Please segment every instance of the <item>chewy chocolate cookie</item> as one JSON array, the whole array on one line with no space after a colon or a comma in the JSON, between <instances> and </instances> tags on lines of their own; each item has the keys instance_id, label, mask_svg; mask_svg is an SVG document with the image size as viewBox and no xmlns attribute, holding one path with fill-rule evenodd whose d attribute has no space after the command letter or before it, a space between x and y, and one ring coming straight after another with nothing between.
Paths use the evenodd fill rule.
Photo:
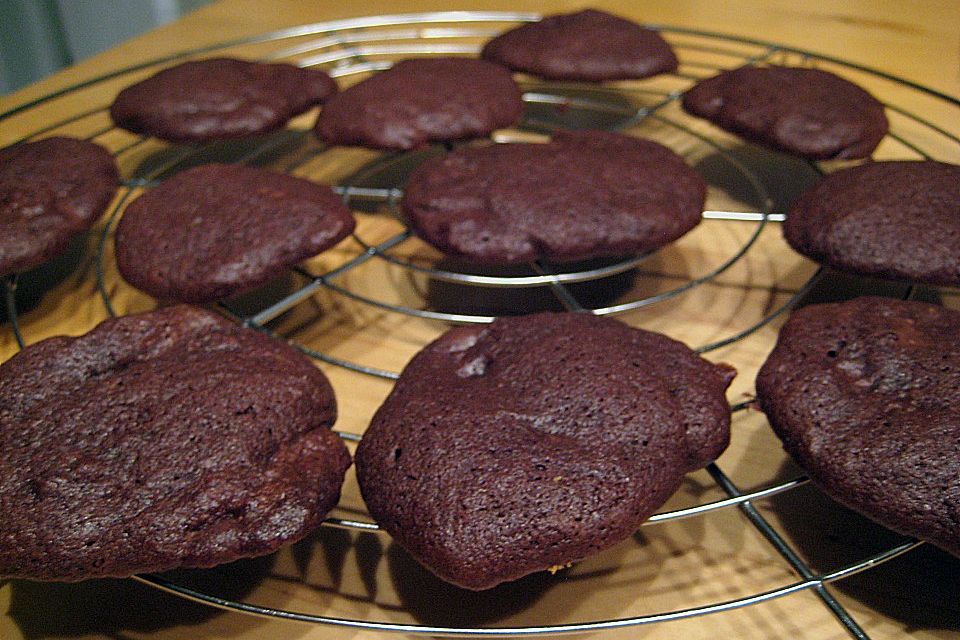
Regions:
<instances>
[{"instance_id":1,"label":"chewy chocolate cookie","mask_svg":"<svg viewBox=\"0 0 960 640\"><path fill-rule=\"evenodd\" d=\"M0 576L65 581L124 576L183 567L208 567L241 558L267 554L312 532L336 503L350 458L340 439L330 429L337 415L333 391L322 372L292 347L197 308L181 306L106 321L85 336L51 338L29 347L0 366L0 562Z\"/></svg>"},{"instance_id":2,"label":"chewy chocolate cookie","mask_svg":"<svg viewBox=\"0 0 960 640\"><path fill-rule=\"evenodd\" d=\"M336 83L323 71L302 68L287 64L269 64L226 58L213 58L186 62L164 70L151 77L121 91L110 108L111 118L117 126L138 134L149 135L173 142L207 142L215 140L241 137L280 129L293 117L322 102L337 91Z\"/></svg>"},{"instance_id":3,"label":"chewy chocolate cookie","mask_svg":"<svg viewBox=\"0 0 960 640\"><path fill-rule=\"evenodd\" d=\"M960 313L934 305L866 296L844 303L812 305L794 313L781 331L778 343L757 377L757 399L788 453L800 464L823 491L841 503L894 530L931 542L960 557L960 326Z\"/></svg>"},{"instance_id":4,"label":"chewy chocolate cookie","mask_svg":"<svg viewBox=\"0 0 960 640\"><path fill-rule=\"evenodd\" d=\"M960 166L932 161L887 161L866 164L832 173L811 189L804 193L789 213L782 227L786 240L796 251L819 262L842 270L864 275L907 280L939 285L960 286Z\"/></svg>"},{"instance_id":5,"label":"chewy chocolate cookie","mask_svg":"<svg viewBox=\"0 0 960 640\"><path fill-rule=\"evenodd\" d=\"M465 58L426 58L405 60L350 87L330 100L321 111L315 130L321 140L335 145L358 145L390 150L409 150L435 142L486 136L494 130L510 126L520 118L523 108L520 90L507 69L487 61Z\"/></svg>"},{"instance_id":6,"label":"chewy chocolate cookie","mask_svg":"<svg viewBox=\"0 0 960 640\"><path fill-rule=\"evenodd\" d=\"M462 148L423 163L409 178L401 208L415 234L447 254L486 264L512 264L543 258L558 262L634 254L654 250L682 236L700 222L706 193L705 181L676 154L655 142L606 131L559 132L549 144L497 144L484 147Z\"/></svg>"},{"instance_id":7,"label":"chewy chocolate cookie","mask_svg":"<svg viewBox=\"0 0 960 640\"><path fill-rule=\"evenodd\" d=\"M597 82L607 80L643 78L676 70L679 62L669 44L656 32L624 19L598 10L589 9L575 13L548 16L537 22L523 25L495 37L484 46L481 54L483 58L502 64L515 71L527 72L547 79Z\"/></svg>"},{"instance_id":8,"label":"chewy chocolate cookie","mask_svg":"<svg viewBox=\"0 0 960 640\"><path fill-rule=\"evenodd\" d=\"M191 168L167 180L139 197L126 209L116 231L116 256L119 269L126 281L158 298L192 302L211 301L255 288L280 275L286 269L338 243L354 230L355 221L343 202L329 187L291 176L245 166L212 164Z\"/></svg>"},{"instance_id":9,"label":"chewy chocolate cookie","mask_svg":"<svg viewBox=\"0 0 960 640\"><path fill-rule=\"evenodd\" d=\"M110 153L97 144L67 137L52 137L34 142L19 144L0 150L0 276L23 272L39 265L64 251L72 238L88 229L101 215L114 196L119 180L118 169Z\"/></svg>"},{"instance_id":10,"label":"chewy chocolate cookie","mask_svg":"<svg viewBox=\"0 0 960 640\"><path fill-rule=\"evenodd\" d=\"M442 579L476 591L534 572L569 563L612 546L626 538L674 492L686 472L703 467L723 452L729 440L729 409L723 395L735 372L707 362L679 342L591 314L543 314L499 319L489 325L453 329L421 351L404 370L393 391L375 415L356 453L360 489L372 515L404 548Z\"/></svg>"},{"instance_id":11,"label":"chewy chocolate cookie","mask_svg":"<svg viewBox=\"0 0 960 640\"><path fill-rule=\"evenodd\" d=\"M698 83L684 95L682 105L687 112L707 119L725 129L755 143L811 159L851 159L868 157L887 133L888 124L882 104L862 88L829 72L817 69L776 66L748 66L721 73Z\"/></svg>"}]
</instances>

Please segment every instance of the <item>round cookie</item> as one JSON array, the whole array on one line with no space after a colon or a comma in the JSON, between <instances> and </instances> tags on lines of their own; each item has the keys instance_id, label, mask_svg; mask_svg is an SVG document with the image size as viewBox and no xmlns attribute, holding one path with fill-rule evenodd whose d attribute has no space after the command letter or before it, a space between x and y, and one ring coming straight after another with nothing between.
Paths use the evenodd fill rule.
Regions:
<instances>
[{"instance_id":1,"label":"round cookie","mask_svg":"<svg viewBox=\"0 0 960 640\"><path fill-rule=\"evenodd\" d=\"M435 142L486 136L494 130L510 126L520 118L523 108L521 93L508 70L491 62L466 58L425 58L405 60L350 87L330 100L321 111L314 131L322 141L338 145L358 145L387 150L410 150Z\"/></svg>"},{"instance_id":2,"label":"round cookie","mask_svg":"<svg viewBox=\"0 0 960 640\"><path fill-rule=\"evenodd\" d=\"M755 143L811 159L851 159L868 157L887 133L888 124L882 104L862 88L829 72L817 69L776 66L748 66L721 73L698 83L684 95L682 105L687 112L707 119L721 127Z\"/></svg>"},{"instance_id":3,"label":"round cookie","mask_svg":"<svg viewBox=\"0 0 960 640\"><path fill-rule=\"evenodd\" d=\"M293 117L322 102L337 91L337 85L325 72L286 64L269 64L226 58L213 58L186 62L164 70L121 91L109 109L111 118L117 126L135 133L154 136L173 142L206 142L268 132L281 128Z\"/></svg>"},{"instance_id":4,"label":"round cookie","mask_svg":"<svg viewBox=\"0 0 960 640\"><path fill-rule=\"evenodd\" d=\"M192 302L211 301L253 289L280 275L284 270L338 243L353 231L355 222L349 210L330 188L302 179L246 166L213 164L195 167L170 178L129 204L116 230L116 257L120 272L126 281L158 298Z\"/></svg>"},{"instance_id":5,"label":"round cookie","mask_svg":"<svg viewBox=\"0 0 960 640\"><path fill-rule=\"evenodd\" d=\"M293 347L199 309L178 305L145 314L107 320L85 336L52 338L26 348L0 367L0 529L0 576L65 581L124 576L183 567L204 567L269 553L312 532L336 503L350 458L343 444L330 429L337 416L333 392L324 375Z\"/></svg>"},{"instance_id":6,"label":"round cookie","mask_svg":"<svg viewBox=\"0 0 960 640\"><path fill-rule=\"evenodd\" d=\"M674 492L686 472L703 467L723 452L729 440L729 408L723 395L734 374L731 368L711 364L677 341L590 314L543 314L499 319L489 325L451 329L410 361L363 437L356 455L358 481L371 514L406 550L442 579L475 591L574 561L612 546L626 538Z\"/></svg>"},{"instance_id":7,"label":"round cookie","mask_svg":"<svg viewBox=\"0 0 960 640\"><path fill-rule=\"evenodd\" d=\"M114 196L119 180L118 169L110 153L97 144L67 137L52 137L34 142L19 144L0 150L0 276L23 272L39 265L64 251L72 238L88 229L101 215Z\"/></svg>"},{"instance_id":8,"label":"round cookie","mask_svg":"<svg viewBox=\"0 0 960 640\"><path fill-rule=\"evenodd\" d=\"M787 451L825 493L854 510L898 532L924 539L960 557L960 328L960 313L934 305L881 298L865 297L842 303L812 305L794 313L781 331L778 343L757 376L757 399Z\"/></svg>"},{"instance_id":9,"label":"round cookie","mask_svg":"<svg viewBox=\"0 0 960 640\"><path fill-rule=\"evenodd\" d=\"M932 161L889 161L870 163L832 173L802 195L785 220L783 230L786 240L796 251L826 265L863 275L914 281L937 285L960 286L960 166Z\"/></svg>"},{"instance_id":10,"label":"round cookie","mask_svg":"<svg viewBox=\"0 0 960 640\"><path fill-rule=\"evenodd\" d=\"M615 133L596 131L559 132L549 144L497 144L484 147L462 148L423 163L410 177L401 206L409 224L418 236L446 253L480 263L513 264L542 258L558 262L634 254L654 250L682 236L700 222L706 193L705 182L677 155L659 143Z\"/></svg>"},{"instance_id":11,"label":"round cookie","mask_svg":"<svg viewBox=\"0 0 960 640\"><path fill-rule=\"evenodd\" d=\"M643 78L676 70L678 63L676 56L668 43L656 32L624 19L598 10L589 9L575 13L548 16L537 22L523 25L495 37L484 46L481 54L483 58L502 64L515 71L527 72L546 79L597 82L607 80Z\"/></svg>"}]
</instances>

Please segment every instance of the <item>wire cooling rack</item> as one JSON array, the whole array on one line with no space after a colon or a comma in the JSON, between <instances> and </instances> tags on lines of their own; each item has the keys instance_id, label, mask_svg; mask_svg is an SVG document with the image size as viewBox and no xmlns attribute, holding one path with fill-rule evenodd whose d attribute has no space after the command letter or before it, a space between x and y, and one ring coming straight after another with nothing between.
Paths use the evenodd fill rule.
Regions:
<instances>
[{"instance_id":1,"label":"wire cooling rack","mask_svg":"<svg viewBox=\"0 0 960 640\"><path fill-rule=\"evenodd\" d=\"M893 126L877 157L959 161L960 139L942 119L918 116L930 107L958 115L956 99L876 71L770 43L662 26L657 27L676 49L681 63L679 72L651 79L594 85L550 82L519 76L527 109L518 126L493 134L494 142L535 142L562 128L607 128L659 140L681 154L706 177L711 186L703 223L674 246L651 254L570 265L541 262L504 270L480 269L442 257L409 233L397 208L406 174L426 156L447 151L443 146L410 153L382 153L325 147L310 135L313 114L295 120L286 130L244 141L176 147L114 129L105 111L116 90L179 60L214 55L233 55L324 68L345 86L410 56L475 55L484 41L505 28L540 17L523 13L446 12L361 18L296 27L139 64L79 84L0 115L0 124L64 100L77 102L69 116L32 131L23 141L60 133L94 140L112 150L124 174L124 187L96 233L93 266L97 290L91 292L110 316L149 308L153 303L118 278L112 258L112 232L124 206L141 192L186 167L209 161L249 163L331 183L360 218L354 238L329 254L305 263L266 290L219 303L218 310L246 325L286 338L312 357L349 375L392 381L408 356L451 324L486 323L498 315L551 308L607 315L679 337L670 324L685 313L685 300L710 299L749 277L747 263L799 190L839 163L805 162L753 148L678 109L681 93L697 80L745 63L805 65L830 69L866 86L882 100L889 84L910 89L907 104L885 102ZM146 575L134 579L186 599L245 614L367 630L441 636L531 636L610 630L721 612L810 591L853 638L869 637L828 586L919 547L919 542L902 539L825 571L816 571L756 505L758 501L797 490L807 482L803 476L777 477L746 490L715 462L705 470L715 497L661 512L645 523L642 531L666 523L695 521L736 510L792 572L793 578L736 597L690 598L690 605L635 615L554 623L536 617L536 603L529 606L532 623L513 626L437 624L330 615L224 597L179 577ZM730 320L706 342L695 345L700 352L721 351L754 335L817 288L825 273L786 253L784 259L800 266L769 286L774 292L761 312ZM335 344L321 336L346 332L372 315L396 323L408 349L384 361L339 355ZM347 506L324 524L352 535L385 536L358 506ZM9 330L20 347L33 339L22 330L17 287L34 273L4 280L4 304ZM746 399L732 406L735 425L751 412ZM339 431L347 442L359 441L359 431ZM417 328L406 333L406 318ZM761 340L772 347L769 331Z\"/></svg>"}]
</instances>

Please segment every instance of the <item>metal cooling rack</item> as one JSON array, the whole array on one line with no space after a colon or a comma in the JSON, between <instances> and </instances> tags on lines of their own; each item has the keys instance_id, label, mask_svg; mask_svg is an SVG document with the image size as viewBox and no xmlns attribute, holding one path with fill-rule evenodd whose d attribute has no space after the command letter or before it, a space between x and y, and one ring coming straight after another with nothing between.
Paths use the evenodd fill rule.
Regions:
<instances>
[{"instance_id":1,"label":"metal cooling rack","mask_svg":"<svg viewBox=\"0 0 960 640\"><path fill-rule=\"evenodd\" d=\"M516 129L497 133L495 141L527 140L531 133L546 133L569 124L562 116L555 121L536 116L536 106L557 106L618 130L654 122L663 130L679 132L715 153L748 184L757 208L744 211L709 210L704 219L755 223L747 239L711 268L673 288L609 305L591 307L580 302L571 284L595 282L639 268L648 254L573 269L537 261L522 274L492 275L451 268L405 256L397 250L416 241L405 228L384 240L369 241L355 233L358 254L333 269L317 274L299 266L296 271L307 283L271 305L245 315L225 304L219 310L247 326L269 332L269 322L323 290L387 311L444 323L489 323L494 316L401 305L351 290L337 279L368 262L377 260L433 280L489 289L547 288L565 310L613 316L695 292L703 284L714 280L749 252L766 225L782 220L762 180L716 140L716 129L706 135L694 126L695 119L666 111L694 81L742 64L771 62L828 66L907 86L923 97L956 107L960 103L954 98L895 77L835 59L761 41L657 25L679 54L680 72L669 75L670 88L649 81L620 82L604 86L522 80L528 113ZM0 123L44 104L113 82L123 86L173 61L222 53L322 67L336 77L350 80L388 67L402 57L445 54L475 55L484 41L508 26L540 18L535 14L491 12L442 12L359 18L307 25L207 47L129 67L73 86L0 115ZM853 638L869 637L826 586L869 569L920 546L912 540L832 571L816 575L751 503L804 485L807 478L800 477L744 493L716 463L706 470L728 498L652 516L644 527L736 507L798 575L797 581L750 596L642 616L556 625L478 628L462 628L339 618L271 608L221 598L154 575L136 576L137 581L205 605L257 616L360 629L440 636L531 636L600 631L668 621L730 610L804 591L813 591ZM96 253L97 284L106 311L116 316L105 274L114 222L138 189L152 186L205 153L205 146L170 147L167 159L146 170L138 170L124 182L119 200L107 215ZM395 167L409 161L411 154L386 154L362 167L335 187L348 205L373 204L402 223L396 204L402 195L402 178L384 186ZM960 137L902 105L886 103L887 111L908 124L892 127L889 136L909 159L935 159L935 153L903 132L917 126L955 156L960 147ZM25 141L56 132L102 142L118 131L104 121L107 103L35 130ZM734 334L698 347L702 353L744 338L794 306L812 289L822 272L818 270L785 303ZM336 358L299 344L300 348L315 359L365 375L394 380L398 373ZM17 276L3 280L3 298L11 332L22 349L24 341L15 301ZM230 162L252 162L281 148L290 138L266 135ZM334 150L321 146L286 163L285 170L302 176L303 167ZM358 531L381 531L375 522L328 517L325 526ZM110 148L121 163L149 140L141 137L115 144ZM808 162L811 172L829 171L830 163ZM288 130L285 134L307 138L309 130ZM747 408L748 402L730 407L735 415ZM345 440L357 441L358 434L340 433Z\"/></svg>"}]
</instances>

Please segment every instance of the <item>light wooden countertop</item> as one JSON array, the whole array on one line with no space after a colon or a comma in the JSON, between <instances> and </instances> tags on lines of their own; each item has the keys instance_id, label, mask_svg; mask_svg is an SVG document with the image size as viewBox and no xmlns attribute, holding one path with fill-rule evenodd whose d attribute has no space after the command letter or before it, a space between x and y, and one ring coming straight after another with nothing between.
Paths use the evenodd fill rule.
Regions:
<instances>
[{"instance_id":1,"label":"light wooden countertop","mask_svg":"<svg viewBox=\"0 0 960 640\"><path fill-rule=\"evenodd\" d=\"M554 578L536 577L483 594L465 593L438 582L381 534L328 529L277 555L182 577L209 593L278 608L343 618L415 624L492 627L559 624L636 616L721 602L782 587L800 579L738 509L728 508L704 516L642 528L633 539ZM852 68L822 63L861 83L906 113L890 113L894 127L909 142L885 141L877 157L917 157L910 143L940 160L960 163L960 109L949 97L960 97L960 4L954 0L907 2L845 1L802 4L794 1L618 0L590 4L647 23L777 43L869 67L932 89L938 95ZM664 291L710 272L758 233L743 258L693 292L621 316L625 321L702 346L750 327L790 298L817 269L785 247L776 224L706 221L697 231L643 263L637 272L578 291L608 304ZM223 0L1 99L0 114L20 109L0 122L0 145L7 145L75 114L102 108L136 73L71 91L63 98L32 105L34 100L133 64L286 27L370 15L448 10L550 13L581 9L583 2L464 1L455 6L430 0L373 0L361 5L320 0ZM257 618L200 607L129 580L66 584L0 583L0 638L383 638L388 634ZM949 638L960 632L960 561L926 545L880 567L831 585L828 590L871 638ZM330 356L397 372L417 349L445 329L445 323L398 314L322 290L273 326L286 336ZM816 573L828 573L895 545L902 539L835 505L809 485L755 505ZM597 638L845 638L849 635L813 592L807 589L772 601L696 618L596 633ZM664 140L720 185L732 171L697 135L715 140L770 188L778 211L815 175L807 164L746 148L706 124L686 119L690 132L645 122L638 132ZM28 344L57 333L84 333L108 315L96 287L95 254L102 224L77 251L65 274L19 320ZM442 286L383 261L370 261L337 282L353 293L400 306L540 305L540 295L502 295L495 304L462 288ZM743 490L763 487L799 476L760 415L744 410L733 417L733 443L717 463ZM339 397L341 430L360 434L391 383L323 363ZM779 320L706 356L736 365L740 373L729 394L732 403L751 396L755 372L775 340ZM297 172L334 183L378 156L350 150L311 156L306 135L291 143L290 152L305 154ZM708 51L719 39L666 31L693 74L708 75L708 66L732 65L737 57ZM120 314L153 307L154 302L123 283L116 274L106 242L105 291ZM703 470L693 474L665 509L686 507L726 497ZM123 176L140 175L169 150L151 141L122 157ZM758 194L715 186L707 208L750 211ZM359 213L359 236L372 245L399 229L383 214ZM829 299L879 287L828 274L813 295ZM323 273L362 252L348 239L335 250L306 263L312 273ZM337 516L366 517L351 473ZM108 123L102 112L56 129L89 136ZM241 45L229 51L254 57L282 49L275 43ZM135 138L112 130L97 137L115 152ZM17 351L11 332L0 325L0 362ZM678 79L651 80L648 86L667 93L689 85ZM744 57L767 48L729 41L722 44ZM429 260L430 252L415 244L397 255ZM956 291L926 292L957 308ZM806 65L802 56L778 52L772 60ZM306 130L315 115L309 113L290 126ZM916 121L915 115L936 125L943 133Z\"/></svg>"}]
</instances>

